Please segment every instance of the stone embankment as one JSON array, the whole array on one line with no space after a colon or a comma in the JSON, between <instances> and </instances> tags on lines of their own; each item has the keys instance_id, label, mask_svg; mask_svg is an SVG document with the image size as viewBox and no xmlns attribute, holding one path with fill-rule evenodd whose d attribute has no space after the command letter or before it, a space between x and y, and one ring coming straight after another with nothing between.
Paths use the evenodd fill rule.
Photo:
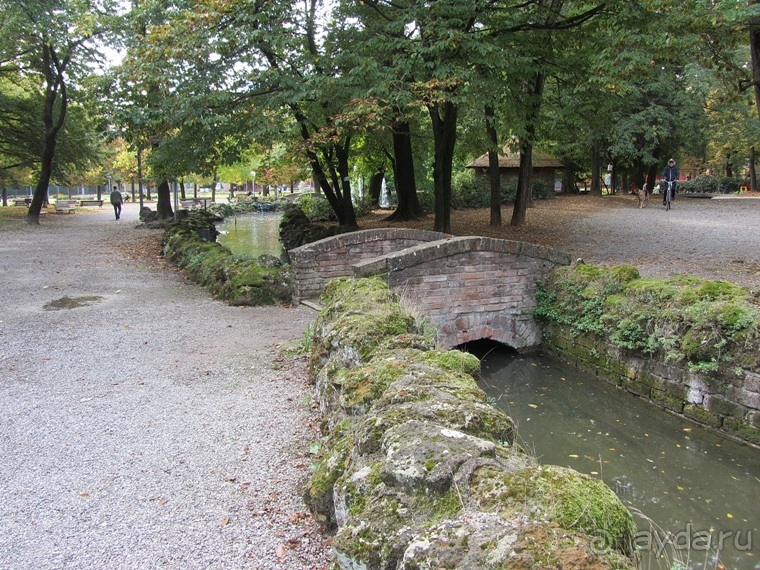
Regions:
<instances>
[{"instance_id":1,"label":"stone embankment","mask_svg":"<svg viewBox=\"0 0 760 570\"><path fill-rule=\"evenodd\" d=\"M311 364L324 417L324 454L304 496L315 518L337 529L333 544L338 564L343 569L380 568L525 568L544 567L633 568L631 539L635 530L631 515L603 482L562 467L543 466L514 445L514 426L508 417L488 404L474 378L480 368L477 358L460 352L435 350L430 339L418 334L418 326L381 279L340 279L329 282L321 299L325 306L315 325Z\"/></svg>"}]
</instances>

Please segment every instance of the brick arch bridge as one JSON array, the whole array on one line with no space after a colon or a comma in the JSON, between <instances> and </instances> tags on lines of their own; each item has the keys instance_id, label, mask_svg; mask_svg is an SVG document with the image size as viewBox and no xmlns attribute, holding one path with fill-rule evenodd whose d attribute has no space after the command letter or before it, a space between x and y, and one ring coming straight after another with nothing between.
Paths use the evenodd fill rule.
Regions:
<instances>
[{"instance_id":1,"label":"brick arch bridge","mask_svg":"<svg viewBox=\"0 0 760 570\"><path fill-rule=\"evenodd\" d=\"M403 296L438 326L438 342L444 347L450 348L470 341L490 339L520 350L536 349L541 343L541 331L531 315L536 303L536 281L544 279L553 268L570 263L570 255L556 250L522 242L481 237L455 237L435 232L403 229L377 229L339 235L299 247L289 252L293 268L295 295L300 300L316 298L327 280L340 276L382 276L392 289Z\"/></svg>"}]
</instances>

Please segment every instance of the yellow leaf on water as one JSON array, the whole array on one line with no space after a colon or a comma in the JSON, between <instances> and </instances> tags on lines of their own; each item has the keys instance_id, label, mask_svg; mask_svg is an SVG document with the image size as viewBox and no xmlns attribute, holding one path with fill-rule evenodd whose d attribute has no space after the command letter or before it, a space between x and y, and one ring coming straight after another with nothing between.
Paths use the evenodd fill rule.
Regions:
<instances>
[{"instance_id":1,"label":"yellow leaf on water","mask_svg":"<svg viewBox=\"0 0 760 570\"><path fill-rule=\"evenodd\" d=\"M688 427L687 428L683 428L684 433L685 432L689 432L692 431L692 428Z\"/></svg>"},{"instance_id":2,"label":"yellow leaf on water","mask_svg":"<svg viewBox=\"0 0 760 570\"><path fill-rule=\"evenodd\" d=\"M732 519L733 517L734 516L730 513L727 513L727 518Z\"/></svg>"},{"instance_id":3,"label":"yellow leaf on water","mask_svg":"<svg viewBox=\"0 0 760 570\"><path fill-rule=\"evenodd\" d=\"M534 404L530 403L532 404L528 404L528 406L535 409L536 408L538 408L538 405Z\"/></svg>"},{"instance_id":4,"label":"yellow leaf on water","mask_svg":"<svg viewBox=\"0 0 760 570\"><path fill-rule=\"evenodd\" d=\"M677 486L677 489L680 491L684 491L684 488L681 486Z\"/></svg>"},{"instance_id":5,"label":"yellow leaf on water","mask_svg":"<svg viewBox=\"0 0 760 570\"><path fill-rule=\"evenodd\" d=\"M570 454L569 457L573 458L577 458L580 457L576 454Z\"/></svg>"}]
</instances>

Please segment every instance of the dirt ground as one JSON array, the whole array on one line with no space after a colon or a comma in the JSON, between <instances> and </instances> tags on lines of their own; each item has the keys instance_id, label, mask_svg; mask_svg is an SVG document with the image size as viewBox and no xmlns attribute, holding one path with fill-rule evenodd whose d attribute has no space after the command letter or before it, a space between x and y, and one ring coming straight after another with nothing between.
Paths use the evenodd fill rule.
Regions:
<instances>
[{"instance_id":1,"label":"dirt ground","mask_svg":"<svg viewBox=\"0 0 760 570\"><path fill-rule=\"evenodd\" d=\"M550 200L537 201L527 214L527 224L517 229L509 225L512 214L512 206L502 207L502 227L489 226L489 209L459 210L452 212L452 232L456 235L479 235L530 242L565 251L587 262L607 265L634 264L644 276L665 277L680 274L693 274L707 279L726 280L760 291L760 194L745 194L739 197L700 199L679 196L672 209L667 213L654 196L647 208L640 209L635 196L613 196L563 195ZM359 221L361 229L394 226L433 229L433 216L414 222L394 223L383 221L389 212L377 211Z\"/></svg>"}]
</instances>

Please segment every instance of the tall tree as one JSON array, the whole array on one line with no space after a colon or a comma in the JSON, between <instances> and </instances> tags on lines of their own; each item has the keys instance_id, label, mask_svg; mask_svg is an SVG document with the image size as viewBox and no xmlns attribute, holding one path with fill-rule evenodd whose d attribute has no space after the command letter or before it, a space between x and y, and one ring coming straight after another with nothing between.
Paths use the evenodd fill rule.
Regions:
<instances>
[{"instance_id":1,"label":"tall tree","mask_svg":"<svg viewBox=\"0 0 760 570\"><path fill-rule=\"evenodd\" d=\"M39 77L42 88L39 176L26 219L28 223L37 224L53 171L59 137L66 122L71 93L71 83L89 73L91 64L99 59L95 38L106 33L111 23L111 14L116 13L116 3L112 0L27 0L23 2L0 0L0 16L2 20L2 32L0 36L0 60L21 73Z\"/></svg>"}]
</instances>

